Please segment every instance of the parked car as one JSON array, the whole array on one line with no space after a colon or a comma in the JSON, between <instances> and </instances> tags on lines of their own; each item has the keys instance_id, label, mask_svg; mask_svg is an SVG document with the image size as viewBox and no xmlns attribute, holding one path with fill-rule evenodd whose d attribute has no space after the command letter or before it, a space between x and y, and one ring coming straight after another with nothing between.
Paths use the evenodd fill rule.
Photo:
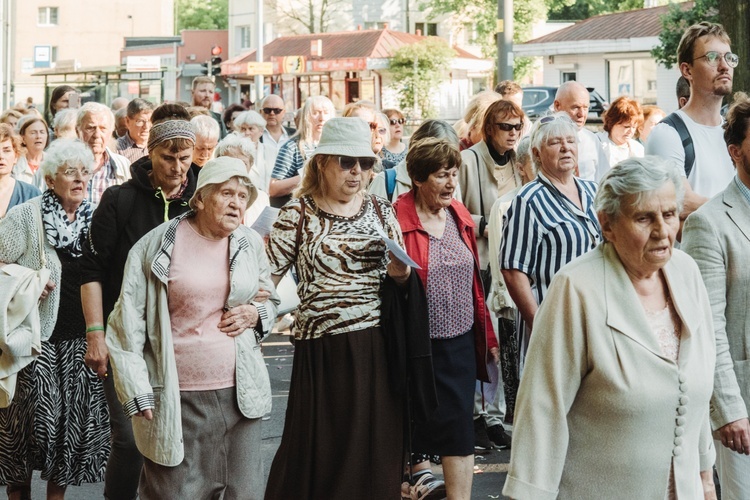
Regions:
<instances>
[{"instance_id":1,"label":"parked car","mask_svg":"<svg viewBox=\"0 0 750 500\"><path fill-rule=\"evenodd\" d=\"M533 120L539 117L544 116L554 111L553 105L558 87L545 86L523 87L523 95L522 108L528 117ZM603 114L610 104L593 88L587 88L590 95L589 119L597 120L601 120Z\"/></svg>"}]
</instances>

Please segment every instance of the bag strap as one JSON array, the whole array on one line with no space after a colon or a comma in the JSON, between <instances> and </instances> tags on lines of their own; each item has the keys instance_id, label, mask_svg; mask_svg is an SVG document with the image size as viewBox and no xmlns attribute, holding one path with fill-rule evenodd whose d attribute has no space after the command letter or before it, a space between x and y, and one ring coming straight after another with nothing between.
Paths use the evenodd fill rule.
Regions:
<instances>
[{"instance_id":1,"label":"bag strap","mask_svg":"<svg viewBox=\"0 0 750 500\"><path fill-rule=\"evenodd\" d=\"M376 200L375 196L371 194L370 199L374 206L374 208L380 221L383 228L386 229L385 221L383 216L379 205Z\"/></svg>"},{"instance_id":2,"label":"bag strap","mask_svg":"<svg viewBox=\"0 0 750 500\"><path fill-rule=\"evenodd\" d=\"M396 172L395 167L385 170L386 190L388 200L392 202L393 195L395 191L396 179Z\"/></svg>"},{"instance_id":3,"label":"bag strap","mask_svg":"<svg viewBox=\"0 0 750 500\"><path fill-rule=\"evenodd\" d=\"M474 155L476 159L477 171L478 183L478 187L480 199L480 215L479 234L482 235L484 234L484 229L486 228L487 222L485 218L485 214L483 201L482 186L480 170L481 167L479 159L478 154L474 149L470 149Z\"/></svg>"},{"instance_id":4,"label":"bag strap","mask_svg":"<svg viewBox=\"0 0 750 500\"><path fill-rule=\"evenodd\" d=\"M695 158L695 150L691 135L683 119L675 111L661 121L675 129L679 134L685 154L685 159L684 170L688 178L694 166Z\"/></svg>"}]
</instances>

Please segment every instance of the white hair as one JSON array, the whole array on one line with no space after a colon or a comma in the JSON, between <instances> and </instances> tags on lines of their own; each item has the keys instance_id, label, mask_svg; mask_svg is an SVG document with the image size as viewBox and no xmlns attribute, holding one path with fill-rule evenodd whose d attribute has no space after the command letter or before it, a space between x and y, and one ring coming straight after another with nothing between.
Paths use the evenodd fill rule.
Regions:
<instances>
[{"instance_id":1,"label":"white hair","mask_svg":"<svg viewBox=\"0 0 750 500\"><path fill-rule=\"evenodd\" d=\"M236 129L238 129L242 125L254 125L260 127L261 129L265 129L267 121L257 112L252 110L242 112L236 116L233 122Z\"/></svg>"},{"instance_id":2,"label":"white hair","mask_svg":"<svg viewBox=\"0 0 750 500\"><path fill-rule=\"evenodd\" d=\"M59 130L65 130L67 129L75 131L77 116L77 109L66 108L57 112L54 117L52 123L52 127L56 132Z\"/></svg>"},{"instance_id":3,"label":"white hair","mask_svg":"<svg viewBox=\"0 0 750 500\"><path fill-rule=\"evenodd\" d=\"M192 128L196 136L205 139L212 140L210 139L218 140L220 136L220 130L219 125L212 116L204 115L199 115L192 118L190 121Z\"/></svg>"},{"instance_id":4,"label":"white hair","mask_svg":"<svg viewBox=\"0 0 750 500\"><path fill-rule=\"evenodd\" d=\"M540 150L543 144L547 143L549 137L560 137L573 136L577 139L578 128L567 113L563 112L559 112L551 115L542 117L534 124L530 133L531 150ZM536 169L539 170L542 166L537 164L537 160L536 156L532 154L532 160Z\"/></svg>"},{"instance_id":5,"label":"white hair","mask_svg":"<svg viewBox=\"0 0 750 500\"><path fill-rule=\"evenodd\" d=\"M89 147L79 139L59 138L52 142L45 152L41 167L43 175L53 177L57 174L58 170L61 166L74 167L83 166L93 171L95 162L94 156Z\"/></svg>"},{"instance_id":6,"label":"white hair","mask_svg":"<svg viewBox=\"0 0 750 500\"><path fill-rule=\"evenodd\" d=\"M115 123L115 117L110 108L101 103L93 102L87 102L78 110L76 126L79 130L85 117L89 115L101 115L106 117L110 126L110 129L114 129Z\"/></svg>"},{"instance_id":7,"label":"white hair","mask_svg":"<svg viewBox=\"0 0 750 500\"><path fill-rule=\"evenodd\" d=\"M251 139L243 136L235 132L227 135L225 138L218 143L214 153L215 158L226 156L238 157L235 155L239 154L249 159L248 169L250 169L254 163L256 155L256 149L255 145Z\"/></svg>"}]
</instances>

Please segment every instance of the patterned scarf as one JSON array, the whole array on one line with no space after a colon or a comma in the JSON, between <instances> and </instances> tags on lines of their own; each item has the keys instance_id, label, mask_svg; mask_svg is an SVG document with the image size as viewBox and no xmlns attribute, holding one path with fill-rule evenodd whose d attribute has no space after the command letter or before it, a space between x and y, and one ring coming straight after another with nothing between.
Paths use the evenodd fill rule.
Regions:
<instances>
[{"instance_id":1,"label":"patterned scarf","mask_svg":"<svg viewBox=\"0 0 750 500\"><path fill-rule=\"evenodd\" d=\"M93 210L90 202L84 199L76 211L75 221L69 221L67 214L63 208L57 195L50 188L42 196L42 216L45 233L49 244L73 257L79 257L82 253L82 243L87 235L91 220Z\"/></svg>"}]
</instances>

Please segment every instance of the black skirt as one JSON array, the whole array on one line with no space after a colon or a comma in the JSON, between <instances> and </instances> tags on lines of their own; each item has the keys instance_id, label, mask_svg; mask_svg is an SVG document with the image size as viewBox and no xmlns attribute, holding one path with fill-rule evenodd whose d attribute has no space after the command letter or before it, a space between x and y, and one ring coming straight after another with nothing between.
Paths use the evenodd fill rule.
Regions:
<instances>
[{"instance_id":1,"label":"black skirt","mask_svg":"<svg viewBox=\"0 0 750 500\"><path fill-rule=\"evenodd\" d=\"M296 342L287 412L281 443L272 464L265 496L267 500L309 499L344 500L354 499L378 500L399 498L404 454L402 402L389 388L384 341L382 331L378 328Z\"/></svg>"},{"instance_id":2,"label":"black skirt","mask_svg":"<svg viewBox=\"0 0 750 500\"><path fill-rule=\"evenodd\" d=\"M438 407L428 421L416 425L412 432L412 452L416 454L447 456L465 456L474 454L474 434L473 419L474 395L476 384L475 340L473 330L452 339L435 339L431 341L434 372L438 403Z\"/></svg>"}]
</instances>

